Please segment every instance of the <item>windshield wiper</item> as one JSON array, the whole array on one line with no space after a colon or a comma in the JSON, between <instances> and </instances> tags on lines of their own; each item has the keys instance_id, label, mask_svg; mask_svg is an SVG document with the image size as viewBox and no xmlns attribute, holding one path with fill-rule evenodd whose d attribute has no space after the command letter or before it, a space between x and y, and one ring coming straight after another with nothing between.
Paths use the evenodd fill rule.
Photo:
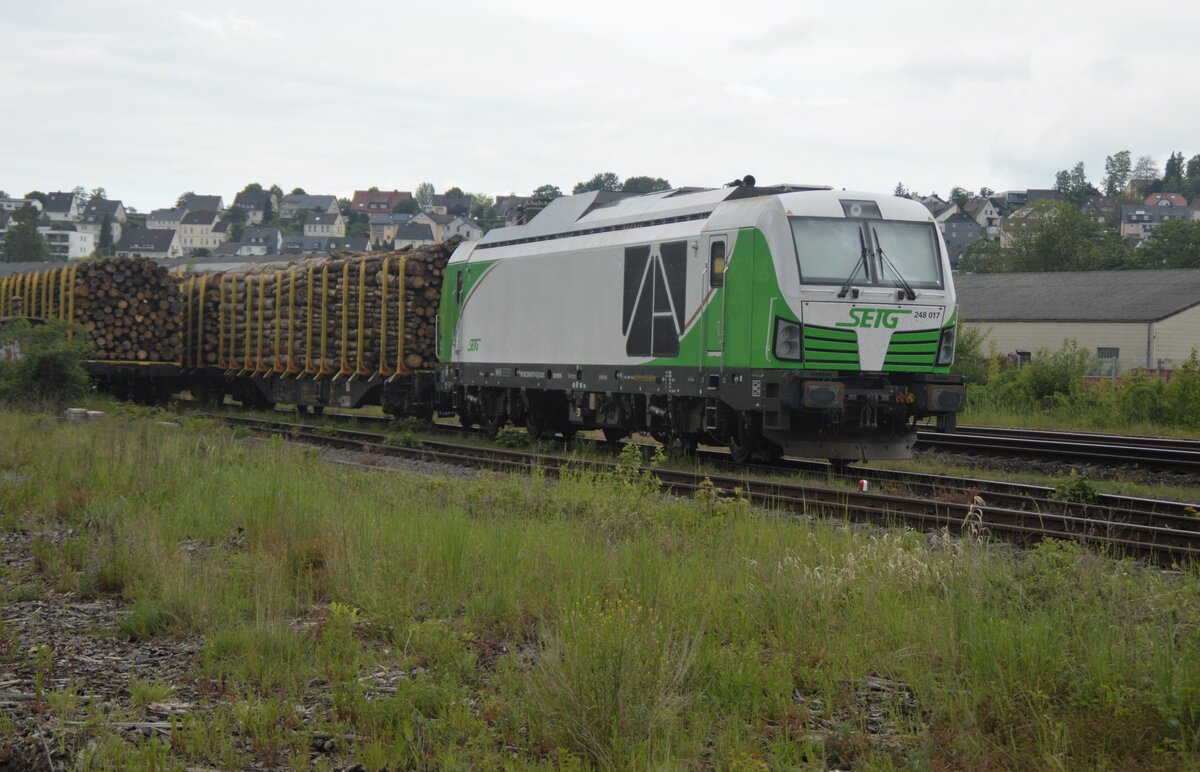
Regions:
<instances>
[{"instance_id":1,"label":"windshield wiper","mask_svg":"<svg viewBox=\"0 0 1200 772\"><path fill-rule=\"evenodd\" d=\"M876 229L872 226L872 230L878 254L883 264L890 268L897 278L897 286L903 289L905 294L905 298L909 300L914 300L918 297L915 292L892 262L886 255L882 246Z\"/></svg>"},{"instance_id":2,"label":"windshield wiper","mask_svg":"<svg viewBox=\"0 0 1200 772\"><path fill-rule=\"evenodd\" d=\"M845 297L848 293L854 280L860 269L866 266L868 251L861 228L859 232L861 252L860 257L851 273L847 278L837 296L839 298Z\"/></svg>"}]
</instances>

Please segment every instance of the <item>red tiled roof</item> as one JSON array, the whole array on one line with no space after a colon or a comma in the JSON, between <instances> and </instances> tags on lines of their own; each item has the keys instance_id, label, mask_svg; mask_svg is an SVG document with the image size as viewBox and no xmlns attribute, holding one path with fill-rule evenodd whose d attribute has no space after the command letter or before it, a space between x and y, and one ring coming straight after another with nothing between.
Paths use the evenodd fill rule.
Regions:
<instances>
[{"instance_id":1,"label":"red tiled roof","mask_svg":"<svg viewBox=\"0 0 1200 772\"><path fill-rule=\"evenodd\" d=\"M405 191L364 191L356 190L352 200L352 211L379 212L390 212L394 206L403 201L412 198L412 193Z\"/></svg>"}]
</instances>

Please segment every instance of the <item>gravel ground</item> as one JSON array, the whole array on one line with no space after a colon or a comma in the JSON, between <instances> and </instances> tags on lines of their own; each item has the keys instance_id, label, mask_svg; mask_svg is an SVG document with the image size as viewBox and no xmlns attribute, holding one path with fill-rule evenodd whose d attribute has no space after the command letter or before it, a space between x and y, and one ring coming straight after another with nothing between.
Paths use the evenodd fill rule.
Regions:
<instances>
[{"instance_id":1,"label":"gravel ground","mask_svg":"<svg viewBox=\"0 0 1200 772\"><path fill-rule=\"evenodd\" d=\"M133 642L115 635L117 622L127 613L127 603L119 596L104 594L85 599L71 592L59 593L35 571L32 544L36 536L60 543L73 535L70 531L44 534L0 533L0 589L9 600L2 613L0 636L0 714L14 721L20 740L11 745L0 737L0 770L67 768L78 749L79 721L64 721L54 713L53 700L38 696L38 650L47 646L51 656L42 655L42 695L74 690L81 702L106 715L128 713L123 729L144 734L166 731L160 726L173 715L184 713L200 698L200 689L193 676L200 641L192 637L164 638ZM151 704L144 712L130 704L129 684L136 677L174 686L171 696L162 702Z\"/></svg>"},{"instance_id":2,"label":"gravel ground","mask_svg":"<svg viewBox=\"0 0 1200 772\"><path fill-rule=\"evenodd\" d=\"M1071 463L1051 460L987 454L925 450L916 452L914 458L932 464L970 468L981 471L996 470L1014 473L1027 473L1041 475L1069 475L1072 468L1088 479L1099 480L1113 480L1140 484L1200 488L1200 474L1177 471L1169 471L1127 466L1114 466L1087 462Z\"/></svg>"}]
</instances>

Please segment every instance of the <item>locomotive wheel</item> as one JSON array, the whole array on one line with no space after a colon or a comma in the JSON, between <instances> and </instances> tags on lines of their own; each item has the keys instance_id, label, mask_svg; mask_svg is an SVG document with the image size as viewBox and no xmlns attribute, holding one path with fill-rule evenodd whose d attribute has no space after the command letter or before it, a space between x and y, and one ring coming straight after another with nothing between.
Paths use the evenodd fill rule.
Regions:
<instances>
[{"instance_id":1,"label":"locomotive wheel","mask_svg":"<svg viewBox=\"0 0 1200 772\"><path fill-rule=\"evenodd\" d=\"M763 439L761 442L758 455L763 462L769 464L773 464L779 461L783 455L783 448L770 440Z\"/></svg>"},{"instance_id":2,"label":"locomotive wheel","mask_svg":"<svg viewBox=\"0 0 1200 772\"><path fill-rule=\"evenodd\" d=\"M696 456L698 448L698 439L693 435L683 435L672 439L666 446L667 453L674 456L685 459L691 459Z\"/></svg>"},{"instance_id":3,"label":"locomotive wheel","mask_svg":"<svg viewBox=\"0 0 1200 772\"><path fill-rule=\"evenodd\" d=\"M757 433L753 431L748 418L742 415L737 415L736 425L731 433L729 441L729 449L734 462L740 464L745 463L751 459L758 446L758 440Z\"/></svg>"},{"instance_id":4,"label":"locomotive wheel","mask_svg":"<svg viewBox=\"0 0 1200 772\"><path fill-rule=\"evenodd\" d=\"M833 474L843 476L847 473L851 463L851 459L840 458L835 459L829 459L830 466Z\"/></svg>"},{"instance_id":5,"label":"locomotive wheel","mask_svg":"<svg viewBox=\"0 0 1200 772\"><path fill-rule=\"evenodd\" d=\"M487 439L494 440L497 436L499 432L508 422L508 417L502 413L498 415L485 415L480 424L482 432Z\"/></svg>"}]
</instances>

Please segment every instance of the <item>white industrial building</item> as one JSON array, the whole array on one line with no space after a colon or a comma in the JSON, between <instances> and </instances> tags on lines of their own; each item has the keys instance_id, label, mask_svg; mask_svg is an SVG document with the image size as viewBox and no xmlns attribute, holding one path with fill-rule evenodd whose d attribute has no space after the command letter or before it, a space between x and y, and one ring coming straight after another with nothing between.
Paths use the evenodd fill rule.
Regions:
<instances>
[{"instance_id":1,"label":"white industrial building","mask_svg":"<svg viewBox=\"0 0 1200 772\"><path fill-rule=\"evenodd\" d=\"M1003 355L1024 351L1036 354L1039 350L1058 351L1070 340L1102 361L1097 371L1110 372L1133 368L1172 369L1200 347L1200 269L1172 269L1164 270L972 274L955 276L961 322L985 330L984 350L991 348Z\"/></svg>"}]
</instances>

